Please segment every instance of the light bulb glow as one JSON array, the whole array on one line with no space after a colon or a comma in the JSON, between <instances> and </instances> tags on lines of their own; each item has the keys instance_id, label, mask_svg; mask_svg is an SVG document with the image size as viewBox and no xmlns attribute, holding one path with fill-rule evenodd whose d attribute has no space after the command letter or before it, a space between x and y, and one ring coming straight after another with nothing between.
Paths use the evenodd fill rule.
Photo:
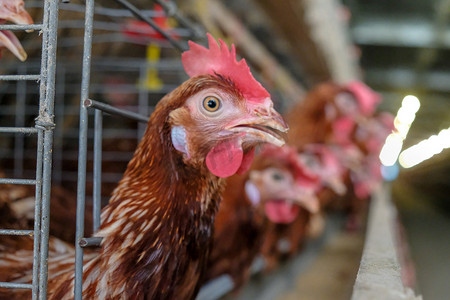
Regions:
<instances>
[{"instance_id":1,"label":"light bulb glow","mask_svg":"<svg viewBox=\"0 0 450 300\"><path fill-rule=\"evenodd\" d=\"M418 98L412 95L408 95L403 98L402 102L402 106L400 107L394 120L394 125L395 129L393 133L387 137L384 146L383 146L379 156L380 160L383 165L388 167L393 166L399 157L403 145L403 141L407 136L408 132L415 118L415 113L419 110L420 106L420 102Z\"/></svg>"},{"instance_id":2,"label":"light bulb glow","mask_svg":"<svg viewBox=\"0 0 450 300\"><path fill-rule=\"evenodd\" d=\"M390 166L394 165L401 150L403 143L403 138L397 133L391 133L386 139L386 141L381 151L379 156L381 163L385 166Z\"/></svg>"},{"instance_id":3,"label":"light bulb glow","mask_svg":"<svg viewBox=\"0 0 450 300\"><path fill-rule=\"evenodd\" d=\"M445 148L450 148L450 128L439 131L439 135L431 135L428 139L424 140L413 146L405 150L400 154L399 158L399 162L401 166L405 168L409 168L414 166L432 157L437 154L441 153Z\"/></svg>"},{"instance_id":4,"label":"light bulb glow","mask_svg":"<svg viewBox=\"0 0 450 300\"><path fill-rule=\"evenodd\" d=\"M418 98L412 95L408 95L404 97L402 101L402 107L404 107L409 111L415 114L419 109L420 107L420 102Z\"/></svg>"}]
</instances>

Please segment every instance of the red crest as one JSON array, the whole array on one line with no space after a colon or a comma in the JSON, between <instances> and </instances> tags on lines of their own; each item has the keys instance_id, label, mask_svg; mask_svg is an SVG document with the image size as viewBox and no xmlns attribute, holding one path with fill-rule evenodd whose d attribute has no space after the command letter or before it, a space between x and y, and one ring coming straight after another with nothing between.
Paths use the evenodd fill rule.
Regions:
<instances>
[{"instance_id":1,"label":"red crest","mask_svg":"<svg viewBox=\"0 0 450 300\"><path fill-rule=\"evenodd\" d=\"M263 102L265 98L270 98L269 94L259 82L252 75L249 67L244 59L237 61L234 43L231 47L231 52L225 42L219 39L220 47L214 38L208 33L209 50L208 49L189 40L190 50L184 52L181 57L184 69L189 76L192 77L199 75L209 74L214 75L218 74L231 80L248 101L259 102Z\"/></svg>"}]
</instances>

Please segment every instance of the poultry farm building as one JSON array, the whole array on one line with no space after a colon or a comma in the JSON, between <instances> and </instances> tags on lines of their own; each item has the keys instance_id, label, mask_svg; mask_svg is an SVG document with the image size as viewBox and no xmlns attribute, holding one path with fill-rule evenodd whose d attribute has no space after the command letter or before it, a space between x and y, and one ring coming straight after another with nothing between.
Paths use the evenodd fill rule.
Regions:
<instances>
[{"instance_id":1,"label":"poultry farm building","mask_svg":"<svg viewBox=\"0 0 450 300\"><path fill-rule=\"evenodd\" d=\"M449 5L444 1L337 1L279 1L257 0L235 1L139 1L112 1L0 0L0 299L105 299L117 297L123 299L446 299L448 269L448 209L449 131L447 29ZM212 136L209 126L193 132L171 103L166 121L171 127L158 126L163 105L175 94L195 96L188 86L198 77L206 76L201 82L215 93L205 95L201 107L187 106L190 110L205 109L208 121L237 98L248 111L257 106L248 129L242 122L237 139L194 148L194 141ZM201 188L208 190L205 197L190 203L175 195L200 195ZM151 192L167 189L165 201L158 202ZM201 160L201 174L188 162L192 159ZM107 273L91 267L99 262ZM139 205L131 206L131 199L139 199ZM139 259L127 261L128 254Z\"/></svg>"}]
</instances>

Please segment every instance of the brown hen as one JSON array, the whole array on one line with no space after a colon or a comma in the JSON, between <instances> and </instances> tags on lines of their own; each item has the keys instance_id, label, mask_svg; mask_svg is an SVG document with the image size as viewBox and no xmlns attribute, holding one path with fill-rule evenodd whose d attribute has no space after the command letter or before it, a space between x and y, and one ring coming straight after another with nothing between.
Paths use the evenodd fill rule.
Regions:
<instances>
[{"instance_id":1,"label":"brown hen","mask_svg":"<svg viewBox=\"0 0 450 300\"><path fill-rule=\"evenodd\" d=\"M157 105L150 119L145 133L123 177L108 204L102 211L102 225L96 235L103 238L99 252L85 257L83 276L83 299L194 299L197 293L210 248L214 219L221 198L224 182L222 178L247 169L252 160L254 146L264 142L270 142L281 146L284 142L278 131L286 131L287 127L280 115L272 108L273 104L266 90L253 78L245 61L236 62L234 46L230 52L222 40L220 49L213 37L209 36L209 50L191 42L191 49L183 54L183 65L191 78L163 98ZM69 253L49 261L49 299L72 299L74 293L73 254Z\"/></svg>"}]
</instances>

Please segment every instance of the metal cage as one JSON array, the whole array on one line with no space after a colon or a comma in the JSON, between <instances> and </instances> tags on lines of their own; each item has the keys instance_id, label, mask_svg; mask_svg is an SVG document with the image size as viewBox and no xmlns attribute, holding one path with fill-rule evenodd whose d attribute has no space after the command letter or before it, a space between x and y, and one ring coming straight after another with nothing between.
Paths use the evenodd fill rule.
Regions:
<instances>
[{"instance_id":1,"label":"metal cage","mask_svg":"<svg viewBox=\"0 0 450 300\"><path fill-rule=\"evenodd\" d=\"M34 127L6 127L0 128L0 133L21 135L28 134L37 135L36 174L34 179L4 178L0 180L0 184L14 184L35 185L35 197L34 226L33 230L10 230L4 229L0 230L1 235L28 235L34 239L33 254L33 275L32 284L13 283L1 282L0 287L32 289L32 299L47 299L47 269L49 226L49 207L51 179L52 156L54 121L54 106L57 38L58 6L58 0L44 0L43 24L27 25L0 25L0 29L17 30L39 30L42 34L41 68L39 74L9 75L1 75L0 80L19 81L36 81L39 85L39 110Z\"/></svg>"}]
</instances>

